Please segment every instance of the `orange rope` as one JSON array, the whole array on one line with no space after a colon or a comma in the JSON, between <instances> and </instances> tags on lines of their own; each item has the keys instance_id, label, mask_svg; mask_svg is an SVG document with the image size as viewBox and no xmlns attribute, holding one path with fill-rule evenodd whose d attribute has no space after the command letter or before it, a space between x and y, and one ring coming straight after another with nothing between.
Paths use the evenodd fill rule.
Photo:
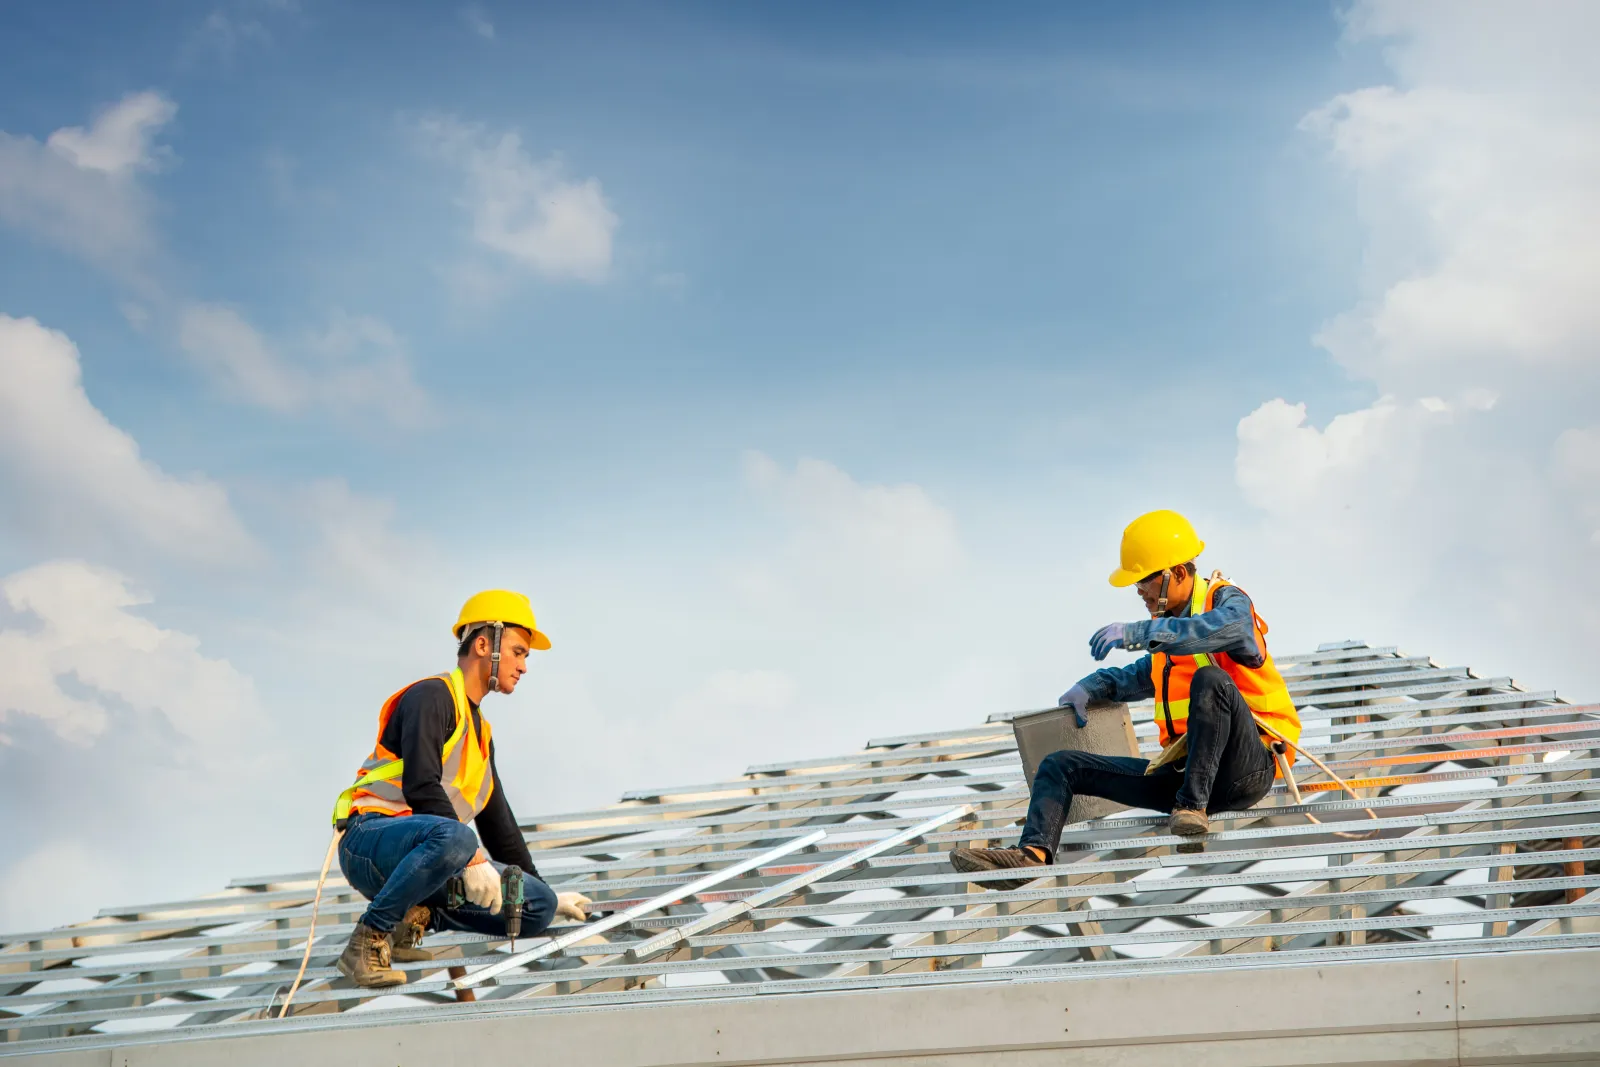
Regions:
<instances>
[{"instance_id":1,"label":"orange rope","mask_svg":"<svg viewBox=\"0 0 1600 1067\"><path fill-rule=\"evenodd\" d=\"M1288 750L1303 754L1332 779L1330 786L1341 788L1357 801L1362 799L1348 783L1314 755L1299 748L1257 717L1256 722L1258 727L1283 745ZM1287 785L1296 802L1300 804L1299 787L1295 782L1287 755L1274 752L1274 758L1278 761ZM1337 837L1360 838L1368 835L1333 830ZM1307 811L1308 820L1321 826L1321 820ZM1369 808L1364 808L1371 820L1378 821L1379 817Z\"/></svg>"},{"instance_id":2,"label":"orange rope","mask_svg":"<svg viewBox=\"0 0 1600 1067\"><path fill-rule=\"evenodd\" d=\"M1572 743L1558 743L1509 745L1467 750L1446 749L1432 752L1414 753L1357 760L1339 761L1342 765L1354 767L1375 766L1389 766L1420 763L1437 763L1465 759L1489 759L1504 756L1531 754L1561 750L1588 749L1598 746ZM1311 753L1304 753L1312 760L1322 766ZM1449 735L1439 735L1443 740Z\"/></svg>"}]
</instances>

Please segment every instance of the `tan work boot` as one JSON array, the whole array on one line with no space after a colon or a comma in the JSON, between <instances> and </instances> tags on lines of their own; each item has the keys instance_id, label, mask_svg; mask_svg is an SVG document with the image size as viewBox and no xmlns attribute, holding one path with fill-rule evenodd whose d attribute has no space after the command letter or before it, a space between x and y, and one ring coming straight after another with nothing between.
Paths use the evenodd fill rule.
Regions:
<instances>
[{"instance_id":1,"label":"tan work boot","mask_svg":"<svg viewBox=\"0 0 1600 1067\"><path fill-rule=\"evenodd\" d=\"M1205 812L1193 809L1177 809L1172 812L1169 825L1169 833L1189 838L1200 838L1209 833L1209 821ZM1178 845L1177 851L1183 853L1203 852L1205 846L1203 840L1190 840Z\"/></svg>"},{"instance_id":2,"label":"tan work boot","mask_svg":"<svg viewBox=\"0 0 1600 1067\"><path fill-rule=\"evenodd\" d=\"M1025 849L1019 847L1015 848L984 849L956 848L950 854L950 861L955 870L965 873L973 873L996 870L1044 866L1044 862ZM1020 888L1030 882L1031 878L1014 880L993 880L977 883L989 889L1008 890Z\"/></svg>"},{"instance_id":3,"label":"tan work boot","mask_svg":"<svg viewBox=\"0 0 1600 1067\"><path fill-rule=\"evenodd\" d=\"M427 906L418 904L409 908L403 919L389 934L391 960L398 962L424 962L434 959L432 952L420 947L422 939L427 930L432 913Z\"/></svg>"},{"instance_id":4,"label":"tan work boot","mask_svg":"<svg viewBox=\"0 0 1600 1067\"><path fill-rule=\"evenodd\" d=\"M358 923L337 963L338 970L361 988L377 988L402 985L407 981L405 973L391 967L389 935Z\"/></svg>"}]
</instances>

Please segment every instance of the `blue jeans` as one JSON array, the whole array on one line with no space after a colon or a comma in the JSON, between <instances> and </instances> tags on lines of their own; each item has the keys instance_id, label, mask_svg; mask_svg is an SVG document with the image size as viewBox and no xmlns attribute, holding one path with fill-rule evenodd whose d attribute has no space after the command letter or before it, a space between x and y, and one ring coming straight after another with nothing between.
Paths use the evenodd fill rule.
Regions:
<instances>
[{"instance_id":1,"label":"blue jeans","mask_svg":"<svg viewBox=\"0 0 1600 1067\"><path fill-rule=\"evenodd\" d=\"M1029 809L1020 845L1040 847L1054 859L1068 808L1077 794L1100 797L1134 807L1168 812L1178 808L1211 812L1248 809L1271 790L1276 771L1270 752L1262 742L1249 709L1234 683L1219 667L1200 667L1191 681L1187 756L1182 769L1171 763L1146 776L1147 759L1112 757L1071 750L1056 751L1041 761L1033 783Z\"/></svg>"},{"instance_id":2,"label":"blue jeans","mask_svg":"<svg viewBox=\"0 0 1600 1067\"><path fill-rule=\"evenodd\" d=\"M413 904L426 904L432 912L429 929L459 930L504 937L506 930L504 917L472 903L447 909L443 887L451 876L460 873L478 850L478 838L468 824L432 815L389 816L367 813L351 816L339 847L339 864L349 884L371 902L359 922L386 934L395 927ZM557 902L556 893L543 881L525 872L522 936L538 935L550 926Z\"/></svg>"}]
</instances>

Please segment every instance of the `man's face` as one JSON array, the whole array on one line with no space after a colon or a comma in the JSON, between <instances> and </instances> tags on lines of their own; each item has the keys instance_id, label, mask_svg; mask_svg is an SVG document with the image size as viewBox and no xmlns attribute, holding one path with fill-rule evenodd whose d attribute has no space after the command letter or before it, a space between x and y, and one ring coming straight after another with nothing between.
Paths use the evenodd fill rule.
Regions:
<instances>
[{"instance_id":1,"label":"man's face","mask_svg":"<svg viewBox=\"0 0 1600 1067\"><path fill-rule=\"evenodd\" d=\"M527 658L531 648L531 639L527 631L508 625L503 631L498 677L498 691L507 694L511 693L527 669ZM473 654L484 663L482 668L486 675L490 668L493 645L492 633L484 632L476 638L473 645Z\"/></svg>"},{"instance_id":2,"label":"man's face","mask_svg":"<svg viewBox=\"0 0 1600 1067\"><path fill-rule=\"evenodd\" d=\"M1193 579L1184 567L1176 567L1164 572L1157 572L1136 583L1135 588L1144 603L1148 614L1156 616L1162 589L1162 574L1170 575L1167 590L1167 611L1170 612L1187 604L1193 592Z\"/></svg>"},{"instance_id":3,"label":"man's face","mask_svg":"<svg viewBox=\"0 0 1600 1067\"><path fill-rule=\"evenodd\" d=\"M507 627L503 634L501 648L501 658L499 668L499 691L508 694L513 692L520 679L527 670L527 658L531 649L530 638L526 631L513 627Z\"/></svg>"}]
</instances>

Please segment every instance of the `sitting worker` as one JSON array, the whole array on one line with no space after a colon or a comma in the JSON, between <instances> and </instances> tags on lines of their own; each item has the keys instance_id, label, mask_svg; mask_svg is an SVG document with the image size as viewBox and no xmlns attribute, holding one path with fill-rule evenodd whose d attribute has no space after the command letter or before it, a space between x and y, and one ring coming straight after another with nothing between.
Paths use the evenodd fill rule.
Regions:
<instances>
[{"instance_id":1,"label":"sitting worker","mask_svg":"<svg viewBox=\"0 0 1600 1067\"><path fill-rule=\"evenodd\" d=\"M1150 652L1126 667L1101 669L1080 680L1060 698L1059 705L1072 708L1078 726L1087 726L1090 701L1133 702L1153 698L1162 753L1155 761L1063 750L1043 758L1035 776L1026 822L1017 848L952 850L951 862L958 871L973 872L1048 865L1054 861L1066 815L1076 795L1103 797L1131 807L1170 812L1170 833L1196 838L1209 832L1208 813L1248 809L1262 799L1274 784L1275 766L1265 725L1292 745L1300 735L1299 716L1266 645L1267 627L1245 592L1220 577L1199 578L1194 560L1205 547L1186 518L1172 511L1155 511L1139 517L1124 530L1120 567L1109 577L1113 587L1135 586L1152 618L1104 626L1090 640L1091 654L1100 661L1114 648ZM1027 879L984 883L995 889L1019 888ZM1179 850L1198 851L1198 840Z\"/></svg>"},{"instance_id":2,"label":"sitting worker","mask_svg":"<svg viewBox=\"0 0 1600 1067\"><path fill-rule=\"evenodd\" d=\"M391 962L432 958L417 946L426 929L452 929L504 936L502 873L511 863L523 870L523 935L542 933L557 914L581 923L591 902L579 893L556 893L539 877L497 773L490 724L478 707L488 692L511 693L526 670L529 651L549 649L549 639L538 630L528 597L507 590L482 591L465 602L454 628L458 658L455 670L413 683L392 695L379 710L377 745L358 773L356 784L342 794L334 815L344 831L338 850L341 869L350 885L370 901L338 962L339 970L361 988L400 985L407 979ZM462 875L467 904L450 907L445 890L448 879Z\"/></svg>"}]
</instances>

